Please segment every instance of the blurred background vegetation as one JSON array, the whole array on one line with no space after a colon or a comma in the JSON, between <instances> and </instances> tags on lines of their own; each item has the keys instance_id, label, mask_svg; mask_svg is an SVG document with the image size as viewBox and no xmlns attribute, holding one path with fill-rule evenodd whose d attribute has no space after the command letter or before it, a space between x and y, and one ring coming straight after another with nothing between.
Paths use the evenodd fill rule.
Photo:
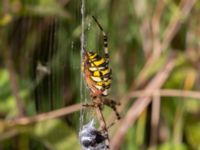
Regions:
<instances>
[{"instance_id":1,"label":"blurred background vegetation","mask_svg":"<svg viewBox=\"0 0 200 150\"><path fill-rule=\"evenodd\" d=\"M90 16L95 15L108 35L109 41L110 64L113 71L113 83L110 97L121 102L120 110L122 117L122 121L114 126L110 131L111 141L115 149L130 150L200 150L200 85L200 78L199 74L200 64L200 1L196 0L93 0L89 1L71 0L0 0L0 150L61 150L80 149L78 138L78 133L80 126L80 107L73 110L71 114L66 115L62 114L49 120L53 115L45 113L61 109L68 106L89 100L88 91L81 78L80 65L81 34L84 34L84 45L88 50L92 50L102 54L102 40L99 30ZM86 115L85 123L96 115L90 110L81 110L82 115ZM124 136L119 134L125 120L129 120L129 125ZM113 119L112 111L105 109L107 121ZM142 102L147 96L150 104L146 106L134 102ZM141 111L133 117L138 105L142 107ZM38 114L44 114L44 120L37 119ZM84 11L84 19L81 14L81 7ZM85 29L80 28L83 20ZM114 141L121 141L119 146Z\"/></svg>"}]
</instances>

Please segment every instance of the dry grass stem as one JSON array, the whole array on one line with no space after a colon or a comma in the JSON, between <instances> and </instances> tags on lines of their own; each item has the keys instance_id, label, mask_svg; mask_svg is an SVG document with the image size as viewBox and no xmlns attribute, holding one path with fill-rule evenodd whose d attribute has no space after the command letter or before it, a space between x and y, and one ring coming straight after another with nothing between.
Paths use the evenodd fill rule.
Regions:
<instances>
[{"instance_id":1,"label":"dry grass stem","mask_svg":"<svg viewBox=\"0 0 200 150\"><path fill-rule=\"evenodd\" d=\"M133 104L122 121L121 122L118 129L113 137L112 141L111 142L111 147L113 150L117 150L120 149L120 145L122 144L124 137L127 132L129 128L136 120L143 111L149 104L151 102L151 98L149 97L144 97L146 96L139 98L138 98ZM158 89L163 85L169 76L175 65L175 58L177 57L171 56L165 66L151 81L146 87L145 90Z\"/></svg>"},{"instance_id":2,"label":"dry grass stem","mask_svg":"<svg viewBox=\"0 0 200 150\"><path fill-rule=\"evenodd\" d=\"M64 116L68 114L70 114L80 110L81 108L81 104L76 104L63 108L49 112L36 115L37 116L29 117L24 117L13 120L10 120L6 122L10 125L27 125L29 124L38 122L43 121L50 119L52 119Z\"/></svg>"},{"instance_id":3,"label":"dry grass stem","mask_svg":"<svg viewBox=\"0 0 200 150\"><path fill-rule=\"evenodd\" d=\"M152 149L156 149L158 134L158 129L160 114L160 98L159 93L156 93L153 97L152 103L152 107L151 112L152 110L151 119L151 132L150 136L151 134L150 141L150 146Z\"/></svg>"},{"instance_id":4,"label":"dry grass stem","mask_svg":"<svg viewBox=\"0 0 200 150\"><path fill-rule=\"evenodd\" d=\"M1 39L0 44L1 49L2 47L2 52L5 65L7 68L9 74L11 90L13 95L15 99L16 106L18 113L18 117L22 117L26 116L26 111L22 100L19 94L19 88L18 83L17 76L12 59L11 54L11 49L9 48L7 43L1 38L0 41Z\"/></svg>"},{"instance_id":5,"label":"dry grass stem","mask_svg":"<svg viewBox=\"0 0 200 150\"><path fill-rule=\"evenodd\" d=\"M167 49L169 45L173 38L176 34L180 28L182 23L183 23L183 20L188 17L189 14L196 2L196 0L182 0L180 3L179 8L178 6L176 13L175 11L174 16L172 16L171 20L168 26L165 30L164 32L163 41L161 47L162 51L163 50Z\"/></svg>"}]
</instances>

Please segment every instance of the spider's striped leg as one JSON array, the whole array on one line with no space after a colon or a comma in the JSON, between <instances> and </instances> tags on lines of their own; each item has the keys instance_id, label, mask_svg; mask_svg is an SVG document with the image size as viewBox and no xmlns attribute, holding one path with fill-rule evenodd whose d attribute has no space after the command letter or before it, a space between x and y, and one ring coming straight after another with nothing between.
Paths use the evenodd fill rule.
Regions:
<instances>
[{"instance_id":1,"label":"spider's striped leg","mask_svg":"<svg viewBox=\"0 0 200 150\"><path fill-rule=\"evenodd\" d=\"M112 99L104 98L103 101L104 104L111 108L112 108L116 115L118 121L119 120L121 119L120 115L117 110L116 106L119 105L120 105L120 103L113 100Z\"/></svg>"},{"instance_id":2,"label":"spider's striped leg","mask_svg":"<svg viewBox=\"0 0 200 150\"><path fill-rule=\"evenodd\" d=\"M97 24L101 31L103 36L103 43L104 47L105 59L107 63L109 62L109 58L108 47L108 38L106 34L103 29L103 28L98 21L94 16L92 16L94 20Z\"/></svg>"},{"instance_id":3,"label":"spider's striped leg","mask_svg":"<svg viewBox=\"0 0 200 150\"><path fill-rule=\"evenodd\" d=\"M99 108L99 109L103 110L103 104L99 103L96 103L94 100L93 103L85 103L81 105L84 107L90 107L96 109L98 106Z\"/></svg>"},{"instance_id":4,"label":"spider's striped leg","mask_svg":"<svg viewBox=\"0 0 200 150\"><path fill-rule=\"evenodd\" d=\"M105 57L105 59L107 63L109 62L109 58L108 47L108 39L106 34L103 30L102 32L103 36L103 42Z\"/></svg>"},{"instance_id":5,"label":"spider's striped leg","mask_svg":"<svg viewBox=\"0 0 200 150\"><path fill-rule=\"evenodd\" d=\"M91 107L95 108L96 107L95 104L88 104L86 103L81 105L84 107Z\"/></svg>"},{"instance_id":6,"label":"spider's striped leg","mask_svg":"<svg viewBox=\"0 0 200 150\"><path fill-rule=\"evenodd\" d=\"M93 97L93 102L97 104L95 108L98 120L99 120L100 127L100 131L104 134L104 136L106 139L106 146L107 148L105 149L109 150L109 146L110 142L108 130L105 119L103 115L102 108L103 104L101 98L102 97Z\"/></svg>"},{"instance_id":7,"label":"spider's striped leg","mask_svg":"<svg viewBox=\"0 0 200 150\"><path fill-rule=\"evenodd\" d=\"M111 101L107 104L106 105L111 108L112 108L115 113L115 114L117 118L118 119L116 119L107 126L108 130L110 128L121 119L121 117L119 113L116 108L116 105L120 105L120 103L118 103L112 100L108 100Z\"/></svg>"}]
</instances>

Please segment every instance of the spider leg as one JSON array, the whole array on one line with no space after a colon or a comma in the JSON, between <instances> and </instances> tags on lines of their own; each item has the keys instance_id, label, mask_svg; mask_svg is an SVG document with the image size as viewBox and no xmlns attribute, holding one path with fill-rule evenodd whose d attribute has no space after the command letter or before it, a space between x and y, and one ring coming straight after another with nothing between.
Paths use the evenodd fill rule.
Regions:
<instances>
[{"instance_id":1,"label":"spider leg","mask_svg":"<svg viewBox=\"0 0 200 150\"><path fill-rule=\"evenodd\" d=\"M81 105L84 107L90 107L95 108L96 107L95 104L90 104L86 103Z\"/></svg>"},{"instance_id":2,"label":"spider leg","mask_svg":"<svg viewBox=\"0 0 200 150\"><path fill-rule=\"evenodd\" d=\"M109 149L110 141L108 131L108 130L104 116L103 117L102 107L104 104L102 102L101 97L93 97L93 103L97 104L95 106L95 108L96 112L98 120L99 120L100 127L100 131L104 134L104 136L106 139L106 146L107 148L105 149L109 150L110 148Z\"/></svg>"},{"instance_id":3,"label":"spider leg","mask_svg":"<svg viewBox=\"0 0 200 150\"><path fill-rule=\"evenodd\" d=\"M110 141L109 137L108 130L105 120L104 116L103 115L102 111L100 107L97 107L96 110L97 114L100 124L100 130L103 134L106 140L105 142L106 146L106 149L109 150L110 148L109 144L110 146Z\"/></svg>"},{"instance_id":4,"label":"spider leg","mask_svg":"<svg viewBox=\"0 0 200 150\"><path fill-rule=\"evenodd\" d=\"M104 47L105 59L108 64L109 61L108 47L108 39L106 34L103 29L103 28L98 21L93 15L92 17L100 29L102 33L103 37L103 43Z\"/></svg>"},{"instance_id":5,"label":"spider leg","mask_svg":"<svg viewBox=\"0 0 200 150\"><path fill-rule=\"evenodd\" d=\"M120 103L113 100L112 99L104 98L103 101L103 103L112 109L114 110L112 111L114 111L118 121L119 120L121 119L119 112L117 110L116 106L119 105L120 105Z\"/></svg>"}]
</instances>

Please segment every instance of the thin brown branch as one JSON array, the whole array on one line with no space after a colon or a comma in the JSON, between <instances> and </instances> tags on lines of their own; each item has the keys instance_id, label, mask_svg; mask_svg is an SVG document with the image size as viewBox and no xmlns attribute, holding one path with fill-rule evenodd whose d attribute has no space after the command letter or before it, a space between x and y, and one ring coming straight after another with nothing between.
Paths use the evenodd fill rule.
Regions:
<instances>
[{"instance_id":1,"label":"thin brown branch","mask_svg":"<svg viewBox=\"0 0 200 150\"><path fill-rule=\"evenodd\" d=\"M151 24L153 37L153 53L152 57L155 59L159 58L160 55L162 50L161 47L160 31L160 22L161 24L160 20L165 8L166 4L163 0L157 0L157 4L155 8L155 10L153 15Z\"/></svg>"},{"instance_id":2,"label":"thin brown branch","mask_svg":"<svg viewBox=\"0 0 200 150\"><path fill-rule=\"evenodd\" d=\"M143 111L148 105L151 101L151 98L146 96L140 98L138 98L131 107L124 118L121 122L118 129L111 142L111 146L113 150L119 150L125 136L129 128L136 120ZM151 81L146 87L145 90L158 89L163 85L169 76L175 65L175 57L173 56L171 56L165 66Z\"/></svg>"},{"instance_id":3,"label":"thin brown branch","mask_svg":"<svg viewBox=\"0 0 200 150\"><path fill-rule=\"evenodd\" d=\"M150 97L154 95L156 95L157 92L160 96L173 97L182 97L189 98L200 99L200 92L198 91L181 90L177 89L161 89L157 90L155 89L151 89L153 90L148 90L134 91L129 93L128 96L129 99L135 97L150 96Z\"/></svg>"},{"instance_id":4,"label":"thin brown branch","mask_svg":"<svg viewBox=\"0 0 200 150\"><path fill-rule=\"evenodd\" d=\"M160 115L160 98L159 93L157 93L153 96L152 107L151 122L151 130L150 147L153 149L151 150L156 149L157 141L158 131L158 127Z\"/></svg>"},{"instance_id":5,"label":"thin brown branch","mask_svg":"<svg viewBox=\"0 0 200 150\"><path fill-rule=\"evenodd\" d=\"M15 70L11 55L10 51L12 50L9 48L7 43L1 38L0 41L0 48L2 52L4 60L5 65L8 70L10 80L10 84L12 93L15 98L16 102L16 106L18 111L18 116L21 117L25 116L26 115L26 111L21 98L19 94L19 88L17 80L17 74Z\"/></svg>"},{"instance_id":6,"label":"thin brown branch","mask_svg":"<svg viewBox=\"0 0 200 150\"><path fill-rule=\"evenodd\" d=\"M142 21L142 23L140 27L140 31L142 40L142 45L145 56L145 58L149 59L147 58L149 58L149 54L151 54L153 48L152 45L153 47L152 42L153 44L152 38L151 23L151 21L149 17L145 17Z\"/></svg>"},{"instance_id":7,"label":"thin brown branch","mask_svg":"<svg viewBox=\"0 0 200 150\"><path fill-rule=\"evenodd\" d=\"M31 117L25 117L13 120L7 121L10 122L12 124L25 125L29 124L46 120L60 117L73 113L80 110L81 108L81 104L75 104L70 106L56 110L50 112L39 114L35 116ZM200 92L196 91L181 90L175 89L161 89L159 90L153 89L151 90L142 90L130 92L127 97L129 99L133 98L134 97L140 97L144 96L147 97L151 97L152 95L156 95L157 92L160 96L175 97L184 97L189 98L200 99Z\"/></svg>"},{"instance_id":8,"label":"thin brown branch","mask_svg":"<svg viewBox=\"0 0 200 150\"><path fill-rule=\"evenodd\" d=\"M11 120L7 121L8 124L12 126L19 125L26 125L38 122L43 121L50 119L52 119L64 116L68 114L70 114L80 110L81 108L81 104L76 104L63 108L49 112L36 115L37 116L29 117L24 117L13 120Z\"/></svg>"},{"instance_id":9,"label":"thin brown branch","mask_svg":"<svg viewBox=\"0 0 200 150\"><path fill-rule=\"evenodd\" d=\"M1 133L0 140L1 141L6 140L4 139L12 138L12 137L17 135L21 132L18 130L17 130L16 126L24 126L36 123L42 121L49 120L47 119L52 119L64 116L71 113L78 111L81 109L81 104L77 104L73 105L63 108L53 111L46 113L41 114L31 117L27 117L17 118L14 120L10 120L4 121L6 120L0 120L0 124L2 125L3 129Z\"/></svg>"},{"instance_id":10,"label":"thin brown branch","mask_svg":"<svg viewBox=\"0 0 200 150\"><path fill-rule=\"evenodd\" d=\"M181 25L182 24L184 19L187 18L193 7L196 2L196 0L182 0L178 8L177 7L177 11L174 13L174 17L173 15L172 18L168 26L165 30L163 38L163 41L161 46L161 50L163 50L167 49L174 36L175 36L179 29L180 29Z\"/></svg>"}]
</instances>

